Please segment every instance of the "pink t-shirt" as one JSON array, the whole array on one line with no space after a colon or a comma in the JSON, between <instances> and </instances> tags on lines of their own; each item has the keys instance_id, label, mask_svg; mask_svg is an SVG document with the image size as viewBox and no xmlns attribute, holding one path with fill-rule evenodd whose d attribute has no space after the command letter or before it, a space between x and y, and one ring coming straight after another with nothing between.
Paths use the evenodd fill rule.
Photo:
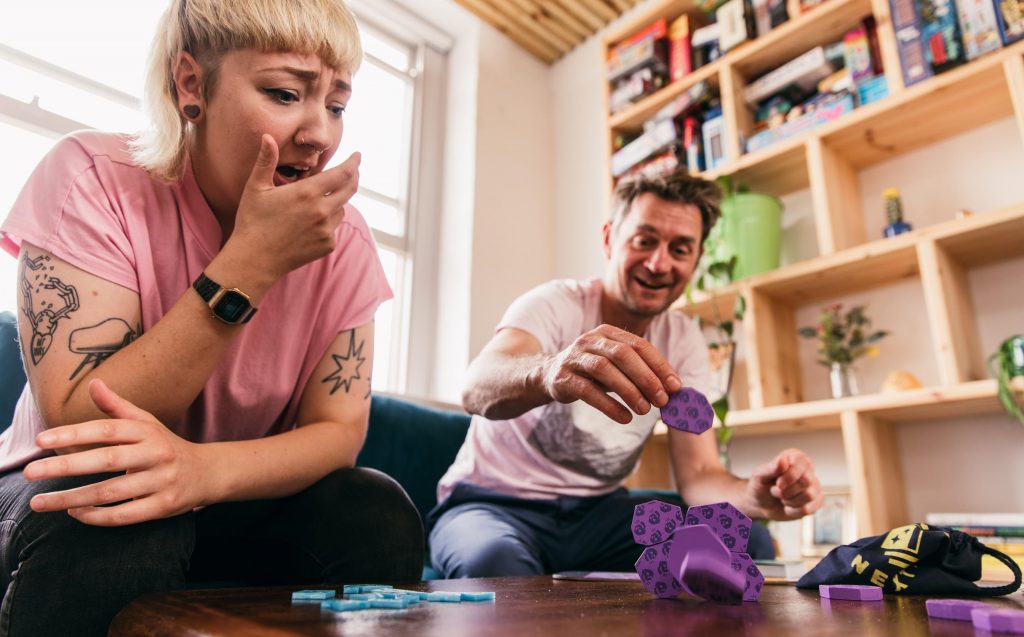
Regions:
<instances>
[{"instance_id":1,"label":"pink t-shirt","mask_svg":"<svg viewBox=\"0 0 1024 637\"><path fill-rule=\"evenodd\" d=\"M179 181L168 184L154 179L131 159L124 136L95 132L77 132L61 140L40 163L24 187L0 231L0 243L16 257L22 240L43 248L80 269L139 293L143 332L151 329L190 288L193 281L221 249L221 229L189 169ZM301 397L312 371L337 333L371 322L378 305L392 296L370 232L362 216L349 205L337 232L337 247L331 254L295 270L278 281L264 297L254 318L244 326L197 398L179 421L163 423L184 438L196 442L255 439L293 429ZM0 471L16 468L45 454L34 445L34 436L43 429L43 421L27 385L16 408L12 425L0 438ZM371 374L368 363L356 370L365 379ZM58 323L56 338L68 336Z\"/></svg>"},{"instance_id":2,"label":"pink t-shirt","mask_svg":"<svg viewBox=\"0 0 1024 637\"><path fill-rule=\"evenodd\" d=\"M548 403L511 420L494 421L474 415L468 434L454 462L438 484L438 502L445 500L458 482L468 482L487 489L520 498L588 497L606 494L616 489L635 467L643 447L659 418L657 408L642 416L634 414L629 425L621 425L580 400L570 404ZM599 278L586 281L558 280L539 286L517 299L507 310L497 329L519 328L536 337L545 353L556 353L568 347L580 335L602 324L600 307L603 285ZM668 311L654 317L644 337L662 353L680 376L683 384L707 393L710 386L709 362L704 338L696 322L680 312Z\"/></svg>"}]
</instances>

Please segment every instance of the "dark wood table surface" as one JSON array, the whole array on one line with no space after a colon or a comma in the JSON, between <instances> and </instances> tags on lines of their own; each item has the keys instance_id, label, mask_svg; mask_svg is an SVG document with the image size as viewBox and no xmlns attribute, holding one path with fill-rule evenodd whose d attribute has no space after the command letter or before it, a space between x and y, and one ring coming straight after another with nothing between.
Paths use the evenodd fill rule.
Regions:
<instances>
[{"instance_id":1,"label":"dark wood table surface","mask_svg":"<svg viewBox=\"0 0 1024 637\"><path fill-rule=\"evenodd\" d=\"M634 635L649 637L664 635L736 635L771 636L811 635L855 637L939 635L952 637L976 635L970 623L927 618L924 597L886 596L883 602L863 603L822 599L817 593L779 585L766 586L759 602L729 607L683 596L668 600L655 599L637 583L553 580L549 577L433 581L401 586L418 590L463 591L495 591L496 602L419 603L406 610L375 610L341 613L321 610L318 603L291 603L290 593L300 587L197 590L147 595L132 603L118 614L109 634L138 636L217 635L271 636L300 635L481 637L487 635L552 637ZM1024 609L1024 595L1020 593L985 601L1001 607Z\"/></svg>"}]
</instances>

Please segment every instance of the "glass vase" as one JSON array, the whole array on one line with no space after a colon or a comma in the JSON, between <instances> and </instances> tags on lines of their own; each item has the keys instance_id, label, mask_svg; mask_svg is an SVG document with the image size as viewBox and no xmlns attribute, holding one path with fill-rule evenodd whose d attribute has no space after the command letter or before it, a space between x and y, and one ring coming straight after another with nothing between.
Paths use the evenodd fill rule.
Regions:
<instances>
[{"instance_id":1,"label":"glass vase","mask_svg":"<svg viewBox=\"0 0 1024 637\"><path fill-rule=\"evenodd\" d=\"M840 398L858 395L857 380L853 369L850 364L846 363L832 362L830 369L830 385L833 398Z\"/></svg>"}]
</instances>

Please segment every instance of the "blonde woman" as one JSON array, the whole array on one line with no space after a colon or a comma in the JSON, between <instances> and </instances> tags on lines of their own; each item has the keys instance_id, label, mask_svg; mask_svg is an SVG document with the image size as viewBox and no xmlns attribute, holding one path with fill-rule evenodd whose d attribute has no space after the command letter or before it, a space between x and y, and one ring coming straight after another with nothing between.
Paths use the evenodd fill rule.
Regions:
<instances>
[{"instance_id":1,"label":"blonde woman","mask_svg":"<svg viewBox=\"0 0 1024 637\"><path fill-rule=\"evenodd\" d=\"M173 0L157 30L146 91L155 129L140 139L95 132L75 133L59 142L32 175L1 229L5 248L19 258L20 332L29 381L10 428L0 439L0 573L4 586L0 633L13 635L102 634L117 610L142 593L183 587L189 580L241 580L264 584L418 579L423 557L423 533L416 511L400 487L385 475L352 467L366 435L373 354L373 314L391 296L368 227L347 201L357 189L359 155L325 171L342 138L343 115L362 54L354 18L339 0Z\"/></svg>"}]
</instances>

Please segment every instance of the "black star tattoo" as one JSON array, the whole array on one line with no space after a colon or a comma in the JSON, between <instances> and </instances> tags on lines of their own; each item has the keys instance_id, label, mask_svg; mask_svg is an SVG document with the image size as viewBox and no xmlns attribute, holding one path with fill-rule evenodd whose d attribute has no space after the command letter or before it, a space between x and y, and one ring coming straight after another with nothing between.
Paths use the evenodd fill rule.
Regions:
<instances>
[{"instance_id":1,"label":"black star tattoo","mask_svg":"<svg viewBox=\"0 0 1024 637\"><path fill-rule=\"evenodd\" d=\"M332 359L337 366L336 370L322 380L323 383L334 382L333 387L329 390L332 396L339 388L344 387L346 393L350 392L352 382L361 378L360 369L365 360L362 351L365 343L361 341L357 347L355 343L355 330L351 330L348 351L343 355L332 354Z\"/></svg>"}]
</instances>

